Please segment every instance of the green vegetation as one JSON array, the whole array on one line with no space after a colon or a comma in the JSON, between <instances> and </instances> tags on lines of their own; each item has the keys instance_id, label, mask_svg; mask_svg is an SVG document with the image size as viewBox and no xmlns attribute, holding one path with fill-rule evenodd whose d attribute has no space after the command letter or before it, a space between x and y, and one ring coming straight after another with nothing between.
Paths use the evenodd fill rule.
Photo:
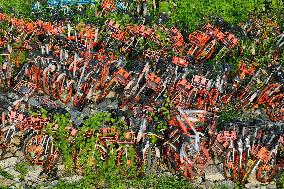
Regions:
<instances>
[{"instance_id":1,"label":"green vegetation","mask_svg":"<svg viewBox=\"0 0 284 189\"><path fill-rule=\"evenodd\" d=\"M177 179L173 177L171 177L163 176L159 177L152 175L145 178L125 179L120 178L108 179L101 177L95 177L90 176L86 178L84 178L80 181L76 183L61 182L56 186L52 188L54 189L58 189L85 188L103 188L118 189L116 188L123 189L129 188L142 189L150 188L153 189L165 189L163 188L172 189L192 189L194 188L187 180L183 179Z\"/></svg>"},{"instance_id":2,"label":"green vegetation","mask_svg":"<svg viewBox=\"0 0 284 189\"><path fill-rule=\"evenodd\" d=\"M165 1L159 1L159 8L151 12L155 14L160 14L164 12L170 16L169 25L177 23L183 27L187 27L191 31L195 30L204 20L211 16L218 16L222 17L226 21L236 24L247 19L250 14L256 14L260 13L268 15L273 15L279 17L283 16L282 12L284 11L284 2L281 0L220 0L216 1L212 0L201 0L197 1L193 0L169 0ZM22 16L28 18L30 14L31 4L37 1L35 0L13 0L5 1L0 1L0 5L6 13L10 13L9 8L13 7L17 15ZM124 23L130 20L129 16L120 14L112 14L109 16L117 18L116 20L121 23ZM96 10L98 10L98 4L87 11L88 18L82 20L86 22L90 21L91 19L95 19L94 12ZM154 10L150 5L148 10ZM148 4L151 5L153 1L149 1ZM132 9L134 10L134 6Z\"/></svg>"},{"instance_id":3,"label":"green vegetation","mask_svg":"<svg viewBox=\"0 0 284 189\"><path fill-rule=\"evenodd\" d=\"M160 8L160 12L168 12L174 10L176 11L172 13L171 17L176 23L179 19L181 25L188 26L189 30L192 31L196 29L196 27L200 25L202 21L210 16L218 16L222 17L226 21L231 23L236 24L247 19L249 14L253 13L262 12L266 14L272 14L276 15L284 11L284 5L283 1L279 0L217 0L219 1L211 0L202 0L198 1L192 0L180 0L175 2L176 6L173 10L173 4L166 2L169 2L164 0Z\"/></svg>"},{"instance_id":4,"label":"green vegetation","mask_svg":"<svg viewBox=\"0 0 284 189\"><path fill-rule=\"evenodd\" d=\"M96 189L131 189L129 188L136 189L198 189L198 187L194 187L188 180L182 178L178 178L170 176L164 176L150 175L146 177L129 179L123 178L117 178L109 179L105 177L101 176L98 177L93 175L90 175L77 182L58 181L60 182L52 188L55 189L74 189L72 188L83 189L89 188ZM215 189L228 189L232 188L232 186L228 184L221 184L219 183L212 186ZM235 189L243 189L246 187L236 184L233 187ZM43 186L39 185L35 189L39 189Z\"/></svg>"},{"instance_id":5,"label":"green vegetation","mask_svg":"<svg viewBox=\"0 0 284 189\"><path fill-rule=\"evenodd\" d=\"M30 18L29 17L31 10L31 5L33 2L37 2L34 0L1 0L0 3L0 7L2 7L4 12L9 13L11 14L10 9L11 8L13 8L16 14L17 15L21 17L28 18Z\"/></svg>"},{"instance_id":6,"label":"green vegetation","mask_svg":"<svg viewBox=\"0 0 284 189\"><path fill-rule=\"evenodd\" d=\"M7 179L13 179L14 178L13 175L12 175L6 171L4 169L0 168L0 175Z\"/></svg>"},{"instance_id":7,"label":"green vegetation","mask_svg":"<svg viewBox=\"0 0 284 189\"><path fill-rule=\"evenodd\" d=\"M21 162L17 164L16 163L15 170L22 174L19 175L20 180L23 180L24 178L27 174L29 172L28 167L29 163L27 162Z\"/></svg>"},{"instance_id":8,"label":"green vegetation","mask_svg":"<svg viewBox=\"0 0 284 189\"><path fill-rule=\"evenodd\" d=\"M278 189L279 188L281 189L284 188L284 172L283 172L279 179L279 180L276 185Z\"/></svg>"},{"instance_id":9,"label":"green vegetation","mask_svg":"<svg viewBox=\"0 0 284 189\"><path fill-rule=\"evenodd\" d=\"M99 141L98 135L93 133L98 132L98 129L103 125L117 130L122 132L126 129L126 125L122 120L118 120L111 118L109 113L100 112L85 120L83 126L79 127L75 137L70 136L70 130L66 129L72 125L69 115L54 115L54 123L50 123L46 128L46 132L54 138L55 146L59 151L63 158L65 163L67 172L72 173L78 171L78 173L86 175L90 174L99 175L109 173L116 174L120 174L126 170L129 176L134 176L137 168L126 165L126 160L123 156L122 160L122 164L118 170L115 164L116 153L117 147L111 145L107 147L102 147ZM134 160L135 152L133 146L123 145L122 148L127 148L128 154L128 158L131 159L131 162L135 162ZM108 151L104 152L107 154L107 161L101 161L104 155L98 150L103 150L104 148ZM53 129L55 124L59 126L55 133ZM106 175L106 178L109 178L109 176Z\"/></svg>"}]
</instances>

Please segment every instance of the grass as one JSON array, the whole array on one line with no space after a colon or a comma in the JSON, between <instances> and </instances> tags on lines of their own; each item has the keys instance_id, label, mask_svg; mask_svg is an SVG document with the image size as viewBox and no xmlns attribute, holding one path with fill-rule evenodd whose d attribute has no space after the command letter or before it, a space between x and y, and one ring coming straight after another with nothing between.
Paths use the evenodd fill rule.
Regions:
<instances>
[{"instance_id":1,"label":"grass","mask_svg":"<svg viewBox=\"0 0 284 189\"><path fill-rule=\"evenodd\" d=\"M247 19L249 14L253 14L256 12L261 12L265 14L271 14L276 15L283 11L283 1L279 0L273 0L269 1L263 0L220 0L216 1L212 0L201 0L197 1L193 0L174 0L176 6L174 10L171 3L167 3L167 1L163 1L160 7L160 12L172 12L171 17L173 21L178 22L178 20L182 26L187 26L190 31L195 30L197 26L201 23L204 18L212 16L218 16L223 17L225 21L236 24Z\"/></svg>"},{"instance_id":2,"label":"grass","mask_svg":"<svg viewBox=\"0 0 284 189\"><path fill-rule=\"evenodd\" d=\"M19 175L20 180L23 180L24 178L27 174L29 172L28 167L29 163L27 162L23 162L16 164L15 169L17 171L22 174Z\"/></svg>"},{"instance_id":3,"label":"grass","mask_svg":"<svg viewBox=\"0 0 284 189\"><path fill-rule=\"evenodd\" d=\"M88 175L78 182L73 182L73 183L65 181L61 181L55 186L51 189L90 189L197 189L200 187L195 187L187 180L181 177L163 176L151 175L143 178L139 177L131 179L124 178L120 177L114 178L109 178L102 176L94 176ZM239 189L243 189L244 187L240 185L236 184L233 187L230 185L222 183L217 183L212 186L213 189L232 189L230 188ZM33 189L38 189L42 188L42 186L38 186Z\"/></svg>"},{"instance_id":4,"label":"grass","mask_svg":"<svg viewBox=\"0 0 284 189\"><path fill-rule=\"evenodd\" d=\"M32 2L37 2L34 0L4 0L0 0L0 7L4 9L2 10L7 13L11 13L9 9L12 8L13 8L16 14L16 15L25 17L26 19L30 13L31 5Z\"/></svg>"},{"instance_id":5,"label":"grass","mask_svg":"<svg viewBox=\"0 0 284 189\"><path fill-rule=\"evenodd\" d=\"M12 175L6 171L4 169L0 168L0 175L7 179L13 179L14 178L13 175Z\"/></svg>"},{"instance_id":6,"label":"grass","mask_svg":"<svg viewBox=\"0 0 284 189\"><path fill-rule=\"evenodd\" d=\"M121 177L109 179L101 177L97 177L89 176L85 177L80 181L76 183L70 183L61 181L58 185L52 188L55 189L65 189L78 188L82 189L87 188L98 188L121 189L131 188L140 189L149 188L161 189L165 189L163 188L172 189L194 189L194 187L186 180L181 178L177 179L173 177L163 176L159 177L155 175L154 175L143 178L133 178L135 179L119 178Z\"/></svg>"}]
</instances>

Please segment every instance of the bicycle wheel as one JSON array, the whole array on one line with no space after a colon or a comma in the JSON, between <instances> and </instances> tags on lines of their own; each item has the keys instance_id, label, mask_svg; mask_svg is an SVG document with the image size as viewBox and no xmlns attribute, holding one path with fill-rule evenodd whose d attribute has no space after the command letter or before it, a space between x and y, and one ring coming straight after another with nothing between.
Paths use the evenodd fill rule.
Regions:
<instances>
[{"instance_id":1,"label":"bicycle wheel","mask_svg":"<svg viewBox=\"0 0 284 189\"><path fill-rule=\"evenodd\" d=\"M236 107L236 111L239 111L243 109L248 105L251 103L249 99L250 98L245 98L247 99L243 99L239 101L238 100L238 104L237 102L235 109Z\"/></svg>"},{"instance_id":2,"label":"bicycle wheel","mask_svg":"<svg viewBox=\"0 0 284 189\"><path fill-rule=\"evenodd\" d=\"M47 159L49 155L50 155L54 152L53 145L52 141L47 139L50 137L47 135L42 134L38 133L34 133L29 137L27 139L24 146L24 155L26 159L27 160L32 163L35 164L39 165L43 165Z\"/></svg>"},{"instance_id":3,"label":"bicycle wheel","mask_svg":"<svg viewBox=\"0 0 284 189\"><path fill-rule=\"evenodd\" d=\"M162 159L165 163L170 171L173 173L176 173L180 175L183 175L183 172L181 168L182 165L180 155L180 143L179 138L180 140L180 134L178 130L177 129L175 130L170 130L167 132L166 130L166 137L164 137L169 139L163 143L162 146L162 155L163 155Z\"/></svg>"},{"instance_id":4,"label":"bicycle wheel","mask_svg":"<svg viewBox=\"0 0 284 189\"><path fill-rule=\"evenodd\" d=\"M111 80L107 83L102 91L101 91L96 99L97 104L98 103L102 102L112 89L115 85L116 84L114 79Z\"/></svg>"},{"instance_id":5,"label":"bicycle wheel","mask_svg":"<svg viewBox=\"0 0 284 189\"><path fill-rule=\"evenodd\" d=\"M284 119L284 94L279 94L275 96L270 100L270 101L266 109L267 113L269 117L272 121L280 121Z\"/></svg>"},{"instance_id":6,"label":"bicycle wheel","mask_svg":"<svg viewBox=\"0 0 284 189\"><path fill-rule=\"evenodd\" d=\"M5 134L5 137L4 142L7 144L9 144L11 141L15 133L15 128L13 128L13 125L12 125Z\"/></svg>"},{"instance_id":7,"label":"bicycle wheel","mask_svg":"<svg viewBox=\"0 0 284 189\"><path fill-rule=\"evenodd\" d=\"M196 109L201 110L208 110L208 109L210 94L207 90L203 89L199 89L201 90L198 90L198 93L196 101L197 101L196 108Z\"/></svg>"},{"instance_id":8,"label":"bicycle wheel","mask_svg":"<svg viewBox=\"0 0 284 189\"><path fill-rule=\"evenodd\" d=\"M176 144L170 144L168 143L167 145L163 147L163 159L166 163L171 171L171 172L180 174L181 176L182 174L182 170L180 169L181 165L179 150L178 145Z\"/></svg>"},{"instance_id":9,"label":"bicycle wheel","mask_svg":"<svg viewBox=\"0 0 284 189\"><path fill-rule=\"evenodd\" d=\"M82 175L83 173L83 164L85 163L84 161L82 165L81 160L81 158L80 158L82 154L82 149L76 149L78 150L73 150L72 153L74 165L74 167L76 171L79 175Z\"/></svg>"},{"instance_id":10,"label":"bicycle wheel","mask_svg":"<svg viewBox=\"0 0 284 189\"><path fill-rule=\"evenodd\" d=\"M268 103L270 98L271 98L271 96L280 91L280 87L281 85L277 83L272 83L274 84L271 84L265 87L258 96L257 100L258 104L263 104Z\"/></svg>"},{"instance_id":11,"label":"bicycle wheel","mask_svg":"<svg viewBox=\"0 0 284 189\"><path fill-rule=\"evenodd\" d=\"M108 154L106 148L101 145L97 145L96 143L95 147L97 148L95 148L97 152L100 152L98 154L99 158L103 161L107 161L108 159Z\"/></svg>"},{"instance_id":12,"label":"bicycle wheel","mask_svg":"<svg viewBox=\"0 0 284 189\"><path fill-rule=\"evenodd\" d=\"M6 147L4 141L5 137L5 133L0 130L0 157L2 157L4 155L5 147ZM0 158L1 159L3 158Z\"/></svg>"},{"instance_id":13,"label":"bicycle wheel","mask_svg":"<svg viewBox=\"0 0 284 189\"><path fill-rule=\"evenodd\" d=\"M133 177L137 170L135 168L135 172L133 172L134 168L133 165L135 164L134 159L136 159L136 154L135 152L134 157L131 157L129 146L121 146L117 149L116 154L116 161L117 165L123 176L129 177Z\"/></svg>"},{"instance_id":14,"label":"bicycle wheel","mask_svg":"<svg viewBox=\"0 0 284 189\"><path fill-rule=\"evenodd\" d=\"M53 73L51 80L51 83L50 88L51 86L50 95L51 97L56 99L60 98L58 96L58 85L56 79L58 78L59 74L60 73L57 72Z\"/></svg>"},{"instance_id":15,"label":"bicycle wheel","mask_svg":"<svg viewBox=\"0 0 284 189\"><path fill-rule=\"evenodd\" d=\"M59 154L60 155L58 150L55 150L53 153L49 154L48 155L46 160L43 165L43 172L48 173L50 173L54 168L56 163L59 158Z\"/></svg>"},{"instance_id":16,"label":"bicycle wheel","mask_svg":"<svg viewBox=\"0 0 284 189\"><path fill-rule=\"evenodd\" d=\"M219 104L221 94L220 93L218 89L214 87L211 90L210 88L209 95L209 105L207 106L209 111L214 111L214 110L216 106L218 102Z\"/></svg>"},{"instance_id":17,"label":"bicycle wheel","mask_svg":"<svg viewBox=\"0 0 284 189\"><path fill-rule=\"evenodd\" d=\"M185 142L182 143L180 150L180 161L181 163L180 168L182 172L182 173L187 179L191 179L195 176L198 175L198 170L194 170L197 172L195 174L193 168L194 162L193 157L194 159L194 154L196 153L195 146L193 143Z\"/></svg>"},{"instance_id":18,"label":"bicycle wheel","mask_svg":"<svg viewBox=\"0 0 284 189\"><path fill-rule=\"evenodd\" d=\"M209 59L210 59L210 58L213 54L215 52L216 42L217 41L213 40L209 42L204 48L199 50L197 53L196 57L195 58L195 63L202 63Z\"/></svg>"},{"instance_id":19,"label":"bicycle wheel","mask_svg":"<svg viewBox=\"0 0 284 189\"><path fill-rule=\"evenodd\" d=\"M276 160L276 156L275 153L273 153L267 162L261 162L256 172L256 178L259 182L264 183L266 183L272 181L275 175L275 171L277 166Z\"/></svg>"},{"instance_id":20,"label":"bicycle wheel","mask_svg":"<svg viewBox=\"0 0 284 189\"><path fill-rule=\"evenodd\" d=\"M86 100L88 94L90 90L90 83L88 82L84 82L80 87L79 91L77 91L76 95L74 97L73 101L73 105L76 107L78 107L82 105L86 102L87 98Z\"/></svg>"},{"instance_id":21,"label":"bicycle wheel","mask_svg":"<svg viewBox=\"0 0 284 189\"><path fill-rule=\"evenodd\" d=\"M204 174L204 170L207 166L208 167L210 159L211 159L209 153L207 149L205 147L203 142L200 146L200 147L199 151L194 150L188 151L187 152L185 157L188 159L190 159L192 161L192 165L190 162L189 166L193 167L191 168L192 172L192 176L201 176ZM191 147L194 147L192 142L192 144ZM191 149L191 148L188 148L188 150Z\"/></svg>"},{"instance_id":22,"label":"bicycle wheel","mask_svg":"<svg viewBox=\"0 0 284 189\"><path fill-rule=\"evenodd\" d=\"M144 144L142 148L141 154L142 158L142 164L144 168L142 171L146 176L156 171L157 167L157 164L159 156L158 153L160 152L156 151L160 149L155 148L155 146L149 142L144 142Z\"/></svg>"},{"instance_id":23,"label":"bicycle wheel","mask_svg":"<svg viewBox=\"0 0 284 189\"><path fill-rule=\"evenodd\" d=\"M73 80L73 83L71 79L71 81L67 81L66 75L62 75L64 76L59 76L57 80L58 80L57 83L57 91L58 95L57 93L58 98L61 102L65 104L69 103L72 97L73 93L72 94L73 90L73 85L71 84L75 84Z\"/></svg>"},{"instance_id":24,"label":"bicycle wheel","mask_svg":"<svg viewBox=\"0 0 284 189\"><path fill-rule=\"evenodd\" d=\"M237 149L233 148L229 148L225 154L225 156L223 164L223 169L224 177L228 180L235 180L237 178L238 174L238 170L239 158Z\"/></svg>"},{"instance_id":25,"label":"bicycle wheel","mask_svg":"<svg viewBox=\"0 0 284 189\"><path fill-rule=\"evenodd\" d=\"M42 82L43 86L42 84L42 90L45 94L49 96L51 95L50 92L50 77L52 77L51 72L49 67L48 67L46 68L45 68L43 72Z\"/></svg>"}]
</instances>

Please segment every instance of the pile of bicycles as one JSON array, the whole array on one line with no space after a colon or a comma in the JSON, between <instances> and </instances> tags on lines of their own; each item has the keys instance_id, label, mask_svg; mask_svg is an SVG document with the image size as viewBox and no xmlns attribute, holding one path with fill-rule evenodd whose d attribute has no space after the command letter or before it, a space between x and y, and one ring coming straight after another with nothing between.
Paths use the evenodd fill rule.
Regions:
<instances>
[{"instance_id":1,"label":"pile of bicycles","mask_svg":"<svg viewBox=\"0 0 284 189\"><path fill-rule=\"evenodd\" d=\"M12 88L19 96L10 109L2 114L1 150L3 156L16 131L22 132L23 151L27 160L35 164L43 165L50 171L61 153L53 144L56 139L44 132L46 127L52 127L54 133L58 132L53 116L60 106L73 115L71 126L65 126L68 133L66 139L71 145L83 121L79 118L84 107L95 106L107 99L111 99L119 104L119 108L111 111L117 116L123 117L129 128L123 133L105 123L97 130L90 129L85 137L98 136L91 152L98 152L102 161L107 161L110 152L115 151L116 163L119 167L126 158L129 166L134 162L128 155L129 146L134 149L138 163L147 174L156 170L160 164L165 164L174 171L190 179L203 175L214 156L223 162L224 178L245 183L251 173L256 172L257 180L264 183L272 180L283 166L283 122L284 116L283 69L280 61L284 35L278 33L279 37L269 66L261 68L256 61L242 56L244 49L239 46L242 40L221 24L207 23L185 37L177 27L169 28L162 24L151 26L145 22L145 18L123 26L103 14L98 17L98 22L94 24L86 24L71 22L68 2L63 3L66 10L62 12L54 11L65 16L65 20L51 17L52 21L26 21L0 12L0 22L8 28L1 30L2 63L0 70L2 87ZM226 104L232 104L237 112L247 109L265 109L268 122L247 123L228 123L226 128L217 129L218 117L225 110ZM45 118L25 114L29 106L42 107L52 107L53 111ZM249 22L241 28L243 35L252 35L258 28ZM111 14L115 5L107 0L100 4L102 10ZM20 57L12 59L13 52L23 52L28 59L19 66ZM225 62L232 56L239 57L236 70ZM79 150L74 153L74 161L79 161L79 154L84 153ZM39 100L42 96L48 97L51 99ZM80 1L82 5L91 1ZM155 144L151 139L156 137ZM49 6L54 6L50 0ZM157 128L162 124L164 128Z\"/></svg>"}]
</instances>

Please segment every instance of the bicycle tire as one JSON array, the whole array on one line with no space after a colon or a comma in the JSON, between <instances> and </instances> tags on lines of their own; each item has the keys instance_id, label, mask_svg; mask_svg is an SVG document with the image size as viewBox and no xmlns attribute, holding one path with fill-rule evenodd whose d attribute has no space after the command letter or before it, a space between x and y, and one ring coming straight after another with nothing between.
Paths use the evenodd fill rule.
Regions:
<instances>
[{"instance_id":1,"label":"bicycle tire","mask_svg":"<svg viewBox=\"0 0 284 189\"><path fill-rule=\"evenodd\" d=\"M83 94L81 95L80 96L77 92L75 95L73 101L73 105L76 107L78 107L82 105L86 102L87 98L87 95L91 89L90 90L90 85L87 81L83 83L80 87L80 91L83 90Z\"/></svg>"},{"instance_id":2,"label":"bicycle tire","mask_svg":"<svg viewBox=\"0 0 284 189\"><path fill-rule=\"evenodd\" d=\"M35 132L28 137L27 138L24 144L24 150L23 148L25 159L33 164L39 165L43 165L46 161L48 159L48 155L52 154L50 151L54 151L51 146L52 144L50 143L49 152L49 153L51 154L44 154L44 145L40 144L42 140L46 135ZM37 152L34 154L33 150ZM35 156L36 154L36 158ZM34 144L35 143L37 144ZM32 156L34 157L31 157Z\"/></svg>"},{"instance_id":3,"label":"bicycle tire","mask_svg":"<svg viewBox=\"0 0 284 189\"><path fill-rule=\"evenodd\" d=\"M266 162L261 162L256 172L256 178L259 182L264 183L271 182L273 180L276 173L277 167L281 164L276 164L276 156L274 152L272 157ZM273 164L270 164L271 162ZM268 162L269 164L267 164Z\"/></svg>"},{"instance_id":4,"label":"bicycle tire","mask_svg":"<svg viewBox=\"0 0 284 189\"><path fill-rule=\"evenodd\" d=\"M67 89L65 89L69 92L67 92L68 96L64 98L62 98L62 91L66 90L64 89L62 89L62 82L67 79L66 76L67 75L64 75L60 77L60 74L57 79L57 91L58 95L57 93L58 98L62 103L66 104L70 102L72 98L73 94L73 87L72 83L75 84L75 82L71 80L72 81L68 81L71 83L67 83Z\"/></svg>"},{"instance_id":5,"label":"bicycle tire","mask_svg":"<svg viewBox=\"0 0 284 189\"><path fill-rule=\"evenodd\" d=\"M270 101L266 109L267 113L269 117L272 121L280 121L284 119L284 106L283 102L284 98L284 94L279 94L275 96L274 96ZM282 99L282 103L281 101Z\"/></svg>"},{"instance_id":6,"label":"bicycle tire","mask_svg":"<svg viewBox=\"0 0 284 189\"><path fill-rule=\"evenodd\" d=\"M237 177L237 171L238 167L237 166L239 161L238 157L238 153L237 149L233 148L228 148L230 149L227 149L223 163L223 170L224 176L226 180L230 180L234 181ZM226 172L229 171L230 171L230 173ZM230 157L234 157L233 159ZM232 174L231 172L232 170Z\"/></svg>"}]
</instances>

